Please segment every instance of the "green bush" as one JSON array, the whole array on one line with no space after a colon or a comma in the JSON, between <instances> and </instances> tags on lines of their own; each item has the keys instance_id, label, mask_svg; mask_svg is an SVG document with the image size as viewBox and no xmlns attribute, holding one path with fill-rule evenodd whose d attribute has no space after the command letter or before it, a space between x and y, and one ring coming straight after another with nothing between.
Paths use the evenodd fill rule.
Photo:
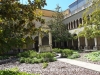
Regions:
<instances>
[{"instance_id":1,"label":"green bush","mask_svg":"<svg viewBox=\"0 0 100 75\"><path fill-rule=\"evenodd\" d=\"M72 55L73 54L73 50L68 49L64 49L63 51L62 49L61 57L68 57Z\"/></svg>"},{"instance_id":2,"label":"green bush","mask_svg":"<svg viewBox=\"0 0 100 75\"><path fill-rule=\"evenodd\" d=\"M18 57L31 57L32 58L37 56L37 52L32 50L29 50L18 54Z\"/></svg>"},{"instance_id":3,"label":"green bush","mask_svg":"<svg viewBox=\"0 0 100 75\"><path fill-rule=\"evenodd\" d=\"M26 58L22 57L18 60L22 63L25 63L25 59Z\"/></svg>"},{"instance_id":4,"label":"green bush","mask_svg":"<svg viewBox=\"0 0 100 75\"><path fill-rule=\"evenodd\" d=\"M81 55L77 52L73 52L73 54L67 58L73 59L81 57L79 56Z\"/></svg>"},{"instance_id":5,"label":"green bush","mask_svg":"<svg viewBox=\"0 0 100 75\"><path fill-rule=\"evenodd\" d=\"M45 62L49 61L47 62L50 62L55 61L53 59L55 55L53 53L47 52L45 53L41 53L40 56L45 59L42 60Z\"/></svg>"},{"instance_id":6,"label":"green bush","mask_svg":"<svg viewBox=\"0 0 100 75\"><path fill-rule=\"evenodd\" d=\"M33 51L28 51L21 53L18 55L20 59L18 60L22 63L33 63L31 64L38 63L47 62L51 62L56 60L57 59L53 57L56 56L54 54L49 52L41 53L37 53ZM27 55L24 55L25 54ZM29 55L28 56L28 54L29 54Z\"/></svg>"},{"instance_id":7,"label":"green bush","mask_svg":"<svg viewBox=\"0 0 100 75\"><path fill-rule=\"evenodd\" d=\"M91 61L97 62L95 61L100 61L100 51L96 51L98 52L92 52L84 56Z\"/></svg>"},{"instance_id":8,"label":"green bush","mask_svg":"<svg viewBox=\"0 0 100 75\"><path fill-rule=\"evenodd\" d=\"M0 60L7 59L10 57L8 56L0 56Z\"/></svg>"},{"instance_id":9,"label":"green bush","mask_svg":"<svg viewBox=\"0 0 100 75\"><path fill-rule=\"evenodd\" d=\"M45 61L42 66L44 68L46 68L48 65L47 61L46 63Z\"/></svg>"},{"instance_id":10,"label":"green bush","mask_svg":"<svg viewBox=\"0 0 100 75\"><path fill-rule=\"evenodd\" d=\"M53 48L53 50L52 48L53 52L57 53L61 53L62 51L62 49L58 48Z\"/></svg>"},{"instance_id":11,"label":"green bush","mask_svg":"<svg viewBox=\"0 0 100 75\"><path fill-rule=\"evenodd\" d=\"M0 70L0 75L37 75L37 74L29 74L25 72L19 72L20 71ZM39 74L38 75L39 75Z\"/></svg>"}]
</instances>

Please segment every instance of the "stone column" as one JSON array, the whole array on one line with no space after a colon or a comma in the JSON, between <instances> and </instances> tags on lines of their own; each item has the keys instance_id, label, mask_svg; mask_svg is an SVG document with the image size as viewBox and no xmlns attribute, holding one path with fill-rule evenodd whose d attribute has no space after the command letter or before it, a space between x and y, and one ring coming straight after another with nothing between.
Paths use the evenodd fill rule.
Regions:
<instances>
[{"instance_id":1,"label":"stone column","mask_svg":"<svg viewBox=\"0 0 100 75\"><path fill-rule=\"evenodd\" d=\"M96 50L97 50L97 38L94 38L95 47L94 45L93 49Z\"/></svg>"},{"instance_id":2,"label":"stone column","mask_svg":"<svg viewBox=\"0 0 100 75\"><path fill-rule=\"evenodd\" d=\"M49 45L52 45L52 35L50 31L49 34Z\"/></svg>"},{"instance_id":3,"label":"stone column","mask_svg":"<svg viewBox=\"0 0 100 75\"><path fill-rule=\"evenodd\" d=\"M88 49L88 41L86 37L85 38L85 48L83 49Z\"/></svg>"},{"instance_id":4,"label":"stone column","mask_svg":"<svg viewBox=\"0 0 100 75\"><path fill-rule=\"evenodd\" d=\"M34 50L35 46L34 44L36 43L33 43L33 48Z\"/></svg>"},{"instance_id":5,"label":"stone column","mask_svg":"<svg viewBox=\"0 0 100 75\"><path fill-rule=\"evenodd\" d=\"M75 28L74 25L74 21L73 24L73 30Z\"/></svg>"},{"instance_id":6,"label":"stone column","mask_svg":"<svg viewBox=\"0 0 100 75\"><path fill-rule=\"evenodd\" d=\"M78 36L78 49L80 49L80 38Z\"/></svg>"},{"instance_id":7,"label":"stone column","mask_svg":"<svg viewBox=\"0 0 100 75\"><path fill-rule=\"evenodd\" d=\"M49 45L52 52L52 35L50 31L49 32Z\"/></svg>"},{"instance_id":8,"label":"stone column","mask_svg":"<svg viewBox=\"0 0 100 75\"><path fill-rule=\"evenodd\" d=\"M67 26L67 27L69 31L69 23Z\"/></svg>"},{"instance_id":9,"label":"stone column","mask_svg":"<svg viewBox=\"0 0 100 75\"><path fill-rule=\"evenodd\" d=\"M77 28L77 21L75 21L75 28Z\"/></svg>"},{"instance_id":10,"label":"stone column","mask_svg":"<svg viewBox=\"0 0 100 75\"><path fill-rule=\"evenodd\" d=\"M38 44L39 48L39 53L41 51L42 41L41 33L39 33L39 46Z\"/></svg>"}]
</instances>

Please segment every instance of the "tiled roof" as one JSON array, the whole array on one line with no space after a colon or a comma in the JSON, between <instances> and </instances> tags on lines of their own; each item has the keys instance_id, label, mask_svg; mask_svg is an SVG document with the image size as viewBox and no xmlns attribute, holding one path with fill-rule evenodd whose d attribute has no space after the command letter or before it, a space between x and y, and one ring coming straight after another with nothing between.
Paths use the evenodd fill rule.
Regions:
<instances>
[{"instance_id":1,"label":"tiled roof","mask_svg":"<svg viewBox=\"0 0 100 75\"><path fill-rule=\"evenodd\" d=\"M43 16L48 17L52 17L54 15L54 11L42 9Z\"/></svg>"}]
</instances>

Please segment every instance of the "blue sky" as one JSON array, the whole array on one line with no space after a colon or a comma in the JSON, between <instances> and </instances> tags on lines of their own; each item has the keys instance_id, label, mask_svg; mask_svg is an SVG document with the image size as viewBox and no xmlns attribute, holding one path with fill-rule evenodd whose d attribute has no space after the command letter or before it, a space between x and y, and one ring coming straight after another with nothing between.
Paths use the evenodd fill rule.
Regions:
<instances>
[{"instance_id":1,"label":"blue sky","mask_svg":"<svg viewBox=\"0 0 100 75\"><path fill-rule=\"evenodd\" d=\"M62 9L62 10L66 10L70 4L74 2L76 0L46 0L47 6L46 6L42 9L54 10L55 10L55 9L57 5L58 3L59 5ZM22 2L26 4L27 2L27 0L20 0L21 2L24 1Z\"/></svg>"}]
</instances>

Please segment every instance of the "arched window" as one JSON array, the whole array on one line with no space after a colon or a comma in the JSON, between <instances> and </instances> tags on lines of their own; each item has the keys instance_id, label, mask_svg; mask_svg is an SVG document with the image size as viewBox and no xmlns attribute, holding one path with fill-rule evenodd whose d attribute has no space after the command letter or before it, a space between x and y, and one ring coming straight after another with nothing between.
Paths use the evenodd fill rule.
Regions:
<instances>
[{"instance_id":1,"label":"arched window","mask_svg":"<svg viewBox=\"0 0 100 75\"><path fill-rule=\"evenodd\" d=\"M82 18L79 19L80 24L82 24Z\"/></svg>"}]
</instances>

